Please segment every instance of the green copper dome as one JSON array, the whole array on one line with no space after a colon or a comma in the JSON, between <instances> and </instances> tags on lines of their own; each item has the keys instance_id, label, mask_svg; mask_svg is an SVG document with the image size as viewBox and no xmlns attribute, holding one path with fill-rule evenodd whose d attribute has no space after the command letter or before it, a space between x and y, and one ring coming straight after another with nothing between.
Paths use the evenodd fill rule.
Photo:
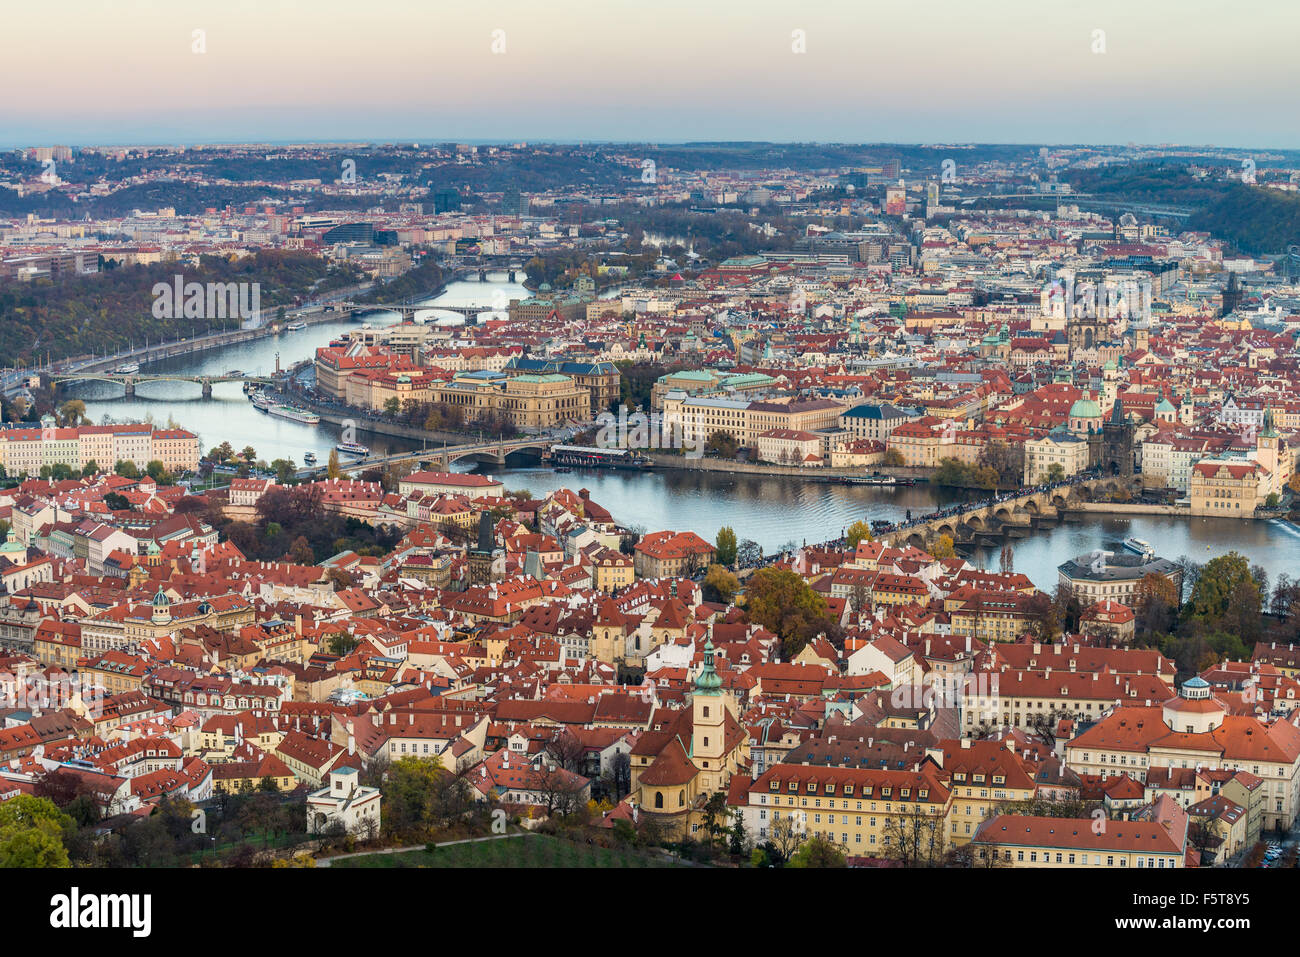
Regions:
<instances>
[{"instance_id":1,"label":"green copper dome","mask_svg":"<svg viewBox=\"0 0 1300 957\"><path fill-rule=\"evenodd\" d=\"M704 652L704 664L695 682L695 690L696 694L714 695L718 694L722 684L721 679L714 667L714 650L711 639L706 640Z\"/></svg>"},{"instance_id":2,"label":"green copper dome","mask_svg":"<svg viewBox=\"0 0 1300 957\"><path fill-rule=\"evenodd\" d=\"M1102 414L1100 408L1096 402L1090 399L1079 399L1071 407L1069 414L1069 418L1100 418Z\"/></svg>"}]
</instances>

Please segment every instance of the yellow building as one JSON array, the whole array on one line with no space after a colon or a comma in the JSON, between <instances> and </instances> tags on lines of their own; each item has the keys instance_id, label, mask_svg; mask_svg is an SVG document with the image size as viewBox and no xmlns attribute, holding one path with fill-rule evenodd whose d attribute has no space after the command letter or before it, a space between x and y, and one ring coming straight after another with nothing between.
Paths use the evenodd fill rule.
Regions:
<instances>
[{"instance_id":1,"label":"yellow building","mask_svg":"<svg viewBox=\"0 0 1300 957\"><path fill-rule=\"evenodd\" d=\"M745 828L756 844L768 841L784 826L804 835L821 837L839 846L847 856L896 858L915 865L940 863L949 846L952 793L931 766L915 771L816 766L782 763L772 767L750 783L738 809Z\"/></svg>"},{"instance_id":2,"label":"yellow building","mask_svg":"<svg viewBox=\"0 0 1300 957\"><path fill-rule=\"evenodd\" d=\"M1174 809L1181 818L1181 827L1169 827L1158 821L1120 821L1016 815L998 815L981 824L972 842L975 866L1030 867L1072 867L1142 869L1174 869L1183 867L1187 845L1187 822L1184 813Z\"/></svg>"},{"instance_id":3,"label":"yellow building","mask_svg":"<svg viewBox=\"0 0 1300 957\"><path fill-rule=\"evenodd\" d=\"M1188 488L1192 515L1225 517L1252 518L1259 500L1260 468L1255 462L1247 460L1204 459L1196 463L1190 471Z\"/></svg>"}]
</instances>

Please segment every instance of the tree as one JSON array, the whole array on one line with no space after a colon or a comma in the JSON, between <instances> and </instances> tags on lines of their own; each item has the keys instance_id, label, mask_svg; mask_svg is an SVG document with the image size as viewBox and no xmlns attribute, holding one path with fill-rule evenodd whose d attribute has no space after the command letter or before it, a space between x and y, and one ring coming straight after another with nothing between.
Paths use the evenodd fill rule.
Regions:
<instances>
[{"instance_id":1,"label":"tree","mask_svg":"<svg viewBox=\"0 0 1300 957\"><path fill-rule=\"evenodd\" d=\"M76 829L70 816L60 811L52 800L22 794L0 803L0 867L29 868L69 867L70 863L65 841Z\"/></svg>"},{"instance_id":2,"label":"tree","mask_svg":"<svg viewBox=\"0 0 1300 957\"><path fill-rule=\"evenodd\" d=\"M172 484L171 477L162 461L155 459L148 462L146 468L146 472L157 484L162 485Z\"/></svg>"},{"instance_id":3,"label":"tree","mask_svg":"<svg viewBox=\"0 0 1300 957\"><path fill-rule=\"evenodd\" d=\"M739 582L735 575L720 564L712 564L706 573L703 583L706 592L711 592L721 603L730 603L739 589Z\"/></svg>"},{"instance_id":4,"label":"tree","mask_svg":"<svg viewBox=\"0 0 1300 957\"><path fill-rule=\"evenodd\" d=\"M71 399L60 405L59 417L65 426L77 426L87 422L86 407L84 401L77 399Z\"/></svg>"},{"instance_id":5,"label":"tree","mask_svg":"<svg viewBox=\"0 0 1300 957\"><path fill-rule=\"evenodd\" d=\"M746 539L739 542L736 559L736 563L741 567L751 567L761 561L763 553L761 546L752 540Z\"/></svg>"},{"instance_id":6,"label":"tree","mask_svg":"<svg viewBox=\"0 0 1300 957\"><path fill-rule=\"evenodd\" d=\"M792 660L811 639L830 627L825 599L811 588L800 575L791 570L766 567L756 572L749 580L746 591L746 608L750 620L769 629L781 639L785 660Z\"/></svg>"},{"instance_id":7,"label":"tree","mask_svg":"<svg viewBox=\"0 0 1300 957\"><path fill-rule=\"evenodd\" d=\"M283 458L277 458L270 464L276 473L276 480L280 485L288 484L291 479L296 475L296 468L295 463L290 460Z\"/></svg>"},{"instance_id":8,"label":"tree","mask_svg":"<svg viewBox=\"0 0 1300 957\"><path fill-rule=\"evenodd\" d=\"M944 816L924 811L920 805L904 806L896 813L886 816L882 835L887 856L907 867L920 867L935 866L941 861L944 854Z\"/></svg>"},{"instance_id":9,"label":"tree","mask_svg":"<svg viewBox=\"0 0 1300 957\"><path fill-rule=\"evenodd\" d=\"M705 444L705 451L710 454L729 459L734 459L738 450L738 445L736 439L730 433L719 430L711 434Z\"/></svg>"},{"instance_id":10,"label":"tree","mask_svg":"<svg viewBox=\"0 0 1300 957\"><path fill-rule=\"evenodd\" d=\"M1064 480L1066 476L1063 466L1058 463L1052 463L1045 474L1040 478L1041 484L1052 484L1060 482Z\"/></svg>"},{"instance_id":11,"label":"tree","mask_svg":"<svg viewBox=\"0 0 1300 957\"><path fill-rule=\"evenodd\" d=\"M738 546L736 534L730 526L724 526L719 530L716 540L715 559L718 564L728 568L733 566L736 561Z\"/></svg>"},{"instance_id":12,"label":"tree","mask_svg":"<svg viewBox=\"0 0 1300 957\"><path fill-rule=\"evenodd\" d=\"M250 463L256 460L257 457L255 449L251 445L247 445L242 449L238 456L245 461Z\"/></svg>"},{"instance_id":13,"label":"tree","mask_svg":"<svg viewBox=\"0 0 1300 957\"><path fill-rule=\"evenodd\" d=\"M383 409L387 416L395 417L399 414L401 406L400 400L394 397L385 401Z\"/></svg>"},{"instance_id":14,"label":"tree","mask_svg":"<svg viewBox=\"0 0 1300 957\"><path fill-rule=\"evenodd\" d=\"M129 460L118 460L115 465L114 470L117 475L131 479L138 479L140 474L139 470L133 461Z\"/></svg>"},{"instance_id":15,"label":"tree","mask_svg":"<svg viewBox=\"0 0 1300 957\"><path fill-rule=\"evenodd\" d=\"M1165 576L1155 573L1148 573L1139 582L1135 606L1138 631L1146 635L1157 633L1162 634L1168 633L1175 622L1179 600L1174 582Z\"/></svg>"},{"instance_id":16,"label":"tree","mask_svg":"<svg viewBox=\"0 0 1300 957\"><path fill-rule=\"evenodd\" d=\"M1014 548L1009 541L1003 547L1000 554L1000 572L1005 575L1014 573Z\"/></svg>"},{"instance_id":17,"label":"tree","mask_svg":"<svg viewBox=\"0 0 1300 957\"><path fill-rule=\"evenodd\" d=\"M787 865L792 868L847 868L847 859L841 847L820 836L813 836L800 846Z\"/></svg>"},{"instance_id":18,"label":"tree","mask_svg":"<svg viewBox=\"0 0 1300 957\"><path fill-rule=\"evenodd\" d=\"M863 520L857 520L848 527L846 531L846 537L848 545L852 549L856 549L861 541L872 542L874 538L869 525Z\"/></svg>"},{"instance_id":19,"label":"tree","mask_svg":"<svg viewBox=\"0 0 1300 957\"><path fill-rule=\"evenodd\" d=\"M91 477L99 473L100 467L94 458L87 460L85 466L81 469L83 477Z\"/></svg>"},{"instance_id":20,"label":"tree","mask_svg":"<svg viewBox=\"0 0 1300 957\"><path fill-rule=\"evenodd\" d=\"M885 466L896 467L901 467L905 465L905 460L900 450L892 447L887 449L882 461Z\"/></svg>"},{"instance_id":21,"label":"tree","mask_svg":"<svg viewBox=\"0 0 1300 957\"><path fill-rule=\"evenodd\" d=\"M119 493L114 492L110 492L104 495L103 501L107 508L113 511L129 510L132 507L126 497Z\"/></svg>"},{"instance_id":22,"label":"tree","mask_svg":"<svg viewBox=\"0 0 1300 957\"><path fill-rule=\"evenodd\" d=\"M1255 591L1256 606L1259 600L1258 587L1253 579L1247 559L1234 550L1213 559L1205 565L1193 589L1189 603L1191 615L1216 623L1225 613L1239 585L1245 584Z\"/></svg>"},{"instance_id":23,"label":"tree","mask_svg":"<svg viewBox=\"0 0 1300 957\"><path fill-rule=\"evenodd\" d=\"M333 449L330 453L327 466L327 477L331 479L337 479L343 476L340 466L338 449Z\"/></svg>"},{"instance_id":24,"label":"tree","mask_svg":"<svg viewBox=\"0 0 1300 957\"><path fill-rule=\"evenodd\" d=\"M937 559L946 559L955 557L955 546L952 537L946 534L941 534L929 548L930 555Z\"/></svg>"},{"instance_id":25,"label":"tree","mask_svg":"<svg viewBox=\"0 0 1300 957\"><path fill-rule=\"evenodd\" d=\"M291 563L305 566L315 564L315 556L311 546L305 537L300 535L293 541L287 556Z\"/></svg>"}]
</instances>

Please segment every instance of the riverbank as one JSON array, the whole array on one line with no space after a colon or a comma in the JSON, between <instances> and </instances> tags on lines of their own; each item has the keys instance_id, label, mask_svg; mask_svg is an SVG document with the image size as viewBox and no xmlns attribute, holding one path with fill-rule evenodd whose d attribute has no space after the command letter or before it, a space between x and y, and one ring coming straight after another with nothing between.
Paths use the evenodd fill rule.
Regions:
<instances>
[{"instance_id":1,"label":"riverbank","mask_svg":"<svg viewBox=\"0 0 1300 957\"><path fill-rule=\"evenodd\" d=\"M704 471L721 473L796 478L811 482L837 482L847 478L862 478L874 472L899 478L926 483L934 469L886 466L839 469L820 467L811 468L805 467L772 465L767 463L745 463L721 459L703 458L694 459L679 455L670 455L662 453L648 453L647 457L653 462L656 470Z\"/></svg>"}]
</instances>

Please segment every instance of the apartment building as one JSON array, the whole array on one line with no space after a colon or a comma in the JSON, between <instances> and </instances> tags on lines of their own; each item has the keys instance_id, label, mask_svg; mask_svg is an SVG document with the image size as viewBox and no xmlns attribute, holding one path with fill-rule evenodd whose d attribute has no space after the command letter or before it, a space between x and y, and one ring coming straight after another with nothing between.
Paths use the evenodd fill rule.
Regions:
<instances>
[{"instance_id":1,"label":"apartment building","mask_svg":"<svg viewBox=\"0 0 1300 957\"><path fill-rule=\"evenodd\" d=\"M932 766L915 771L777 764L752 781L741 795L738 809L745 828L756 844L770 839L779 820L788 819L797 833L822 837L844 847L848 855L864 857L919 856L917 863L938 862L949 846L952 793Z\"/></svg>"}]
</instances>

